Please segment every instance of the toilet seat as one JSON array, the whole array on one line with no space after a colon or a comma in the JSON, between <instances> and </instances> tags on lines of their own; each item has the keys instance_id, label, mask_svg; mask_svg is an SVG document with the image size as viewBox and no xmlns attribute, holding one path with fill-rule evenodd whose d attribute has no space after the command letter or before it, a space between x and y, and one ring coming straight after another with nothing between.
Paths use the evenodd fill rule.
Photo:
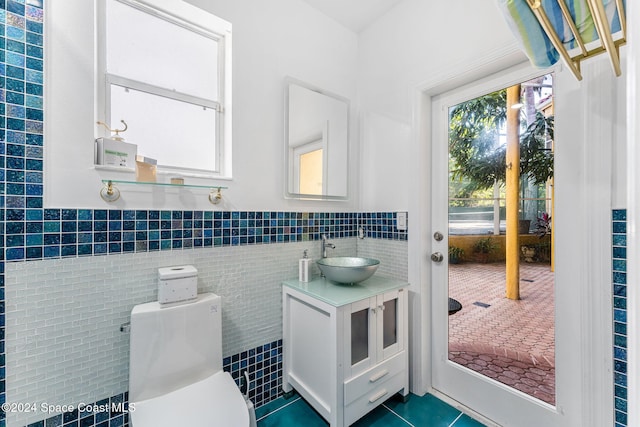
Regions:
<instances>
[{"instance_id":1,"label":"toilet seat","mask_svg":"<svg viewBox=\"0 0 640 427\"><path fill-rule=\"evenodd\" d=\"M134 402L129 414L130 422L133 427L173 427L178 426L201 427L234 427L249 426L250 419L246 403L236 384L228 372L220 371L203 380L161 396L143 401Z\"/></svg>"}]
</instances>

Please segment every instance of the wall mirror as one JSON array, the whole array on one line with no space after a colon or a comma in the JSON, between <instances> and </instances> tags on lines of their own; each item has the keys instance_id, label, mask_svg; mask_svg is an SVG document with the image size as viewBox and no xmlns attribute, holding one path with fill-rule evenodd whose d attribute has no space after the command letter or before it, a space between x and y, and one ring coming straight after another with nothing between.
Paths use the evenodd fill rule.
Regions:
<instances>
[{"instance_id":1,"label":"wall mirror","mask_svg":"<svg viewBox=\"0 0 640 427\"><path fill-rule=\"evenodd\" d=\"M289 198L330 200L346 200L348 196L349 114L349 103L347 99L288 77L285 81L285 163L286 167L285 196Z\"/></svg>"}]
</instances>

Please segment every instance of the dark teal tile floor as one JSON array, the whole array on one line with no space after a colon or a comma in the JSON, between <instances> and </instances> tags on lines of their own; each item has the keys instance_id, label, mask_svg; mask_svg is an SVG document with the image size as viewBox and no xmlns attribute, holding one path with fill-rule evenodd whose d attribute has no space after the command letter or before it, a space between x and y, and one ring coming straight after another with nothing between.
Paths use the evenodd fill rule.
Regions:
<instances>
[{"instance_id":1,"label":"dark teal tile floor","mask_svg":"<svg viewBox=\"0 0 640 427\"><path fill-rule=\"evenodd\" d=\"M412 394L407 402L403 403L398 399L392 398L352 425L356 427L405 427L409 426L420 427L483 427L484 425L449 405L429 394L421 397ZM292 426L319 427L325 427L329 425L303 399L297 395L288 399L280 398L256 409L256 414L258 421L258 427L288 427Z\"/></svg>"}]
</instances>

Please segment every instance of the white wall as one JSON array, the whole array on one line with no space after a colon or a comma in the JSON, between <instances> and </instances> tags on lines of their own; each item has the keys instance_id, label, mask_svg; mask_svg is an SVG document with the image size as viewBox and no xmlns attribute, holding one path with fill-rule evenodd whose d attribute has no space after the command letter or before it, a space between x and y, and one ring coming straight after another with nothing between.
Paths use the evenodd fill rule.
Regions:
<instances>
[{"instance_id":1,"label":"white wall","mask_svg":"<svg viewBox=\"0 0 640 427\"><path fill-rule=\"evenodd\" d=\"M415 187L415 182L410 175L408 164L411 154L409 148L411 137L411 123L373 112L363 111L360 120L362 149L360 155L360 165L363 172L360 191L360 204L373 211L384 210L397 206L403 206L407 208L406 198Z\"/></svg>"},{"instance_id":2,"label":"white wall","mask_svg":"<svg viewBox=\"0 0 640 427\"><path fill-rule=\"evenodd\" d=\"M230 187L223 193L226 202L217 208L236 210L273 210L348 211L357 208L357 168L352 166L349 202L304 202L284 199L284 76L290 76L350 99L355 113L357 46L357 35L299 0L278 0L266 2L258 0L187 0L232 23L233 27L233 181L215 181L215 184ZM48 74L60 73L62 62L73 63L73 75L63 87L47 86L48 94L57 96L63 106L47 112L47 123L65 121L66 137L46 140L46 163L45 198L47 207L81 208L158 209L213 209L207 200L207 190L188 190L176 195L175 191L144 188L121 187L123 199L110 205L99 198L100 179L115 176L92 169L92 143L95 131L93 104L93 32L91 24L93 17L93 3L82 0L69 0L65 2L51 2L47 4L48 25L74 29L78 34L58 39L53 51L48 50ZM357 155L357 125L353 119L351 127L352 159ZM125 175L118 179L133 179Z\"/></svg>"},{"instance_id":3,"label":"white wall","mask_svg":"<svg viewBox=\"0 0 640 427\"><path fill-rule=\"evenodd\" d=\"M407 171L408 164L411 160L411 132L406 132L406 126L412 122L412 91L421 83L438 76L454 77L466 71L468 64L499 51L509 53L516 52L515 42L494 1L461 0L453 2L437 2L417 0L405 0L367 28L360 34L358 68L358 89L360 113L364 118L362 132L363 159L361 180L364 188L374 189L377 196L384 193L384 197L371 197L370 193L362 197L362 210L376 210L385 206L400 210L408 209L409 201L415 186ZM397 174L405 179L400 182L395 178ZM388 153L392 155L380 155L375 153ZM517 55L523 61L525 56Z\"/></svg>"},{"instance_id":4,"label":"white wall","mask_svg":"<svg viewBox=\"0 0 640 427\"><path fill-rule=\"evenodd\" d=\"M626 63L627 47L621 48L622 56L622 64L623 76L619 78L615 79L615 95L614 114L615 120L614 124L613 155L612 196L612 209L623 209L627 207L627 178L626 174L627 168L627 150L626 146L627 128L627 81L624 75L626 71Z\"/></svg>"},{"instance_id":5,"label":"white wall","mask_svg":"<svg viewBox=\"0 0 640 427\"><path fill-rule=\"evenodd\" d=\"M318 209L339 211L357 208L357 196L354 192L357 175L356 161L350 161L351 177L350 200L346 202L302 202L294 200L283 200L284 176L284 76L290 76L349 99L354 113L356 92L357 35L299 0L276 0L267 2L258 0L187 0L193 4L211 12L233 24L234 38L234 175L233 190L242 204L234 202L239 207L286 209ZM351 140L353 149L357 142L357 126L353 119L351 125ZM351 149L351 160L357 150Z\"/></svg>"}]
</instances>

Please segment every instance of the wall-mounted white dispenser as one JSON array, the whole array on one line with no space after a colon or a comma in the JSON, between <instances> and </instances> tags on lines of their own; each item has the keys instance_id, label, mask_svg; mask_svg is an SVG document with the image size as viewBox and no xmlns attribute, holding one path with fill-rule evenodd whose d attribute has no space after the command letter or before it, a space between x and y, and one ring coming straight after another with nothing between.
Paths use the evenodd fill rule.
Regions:
<instances>
[{"instance_id":1,"label":"wall-mounted white dispenser","mask_svg":"<svg viewBox=\"0 0 640 427\"><path fill-rule=\"evenodd\" d=\"M167 267L158 269L158 303L165 304L191 300L197 298L197 270L194 266L188 265L183 266Z\"/></svg>"}]
</instances>

